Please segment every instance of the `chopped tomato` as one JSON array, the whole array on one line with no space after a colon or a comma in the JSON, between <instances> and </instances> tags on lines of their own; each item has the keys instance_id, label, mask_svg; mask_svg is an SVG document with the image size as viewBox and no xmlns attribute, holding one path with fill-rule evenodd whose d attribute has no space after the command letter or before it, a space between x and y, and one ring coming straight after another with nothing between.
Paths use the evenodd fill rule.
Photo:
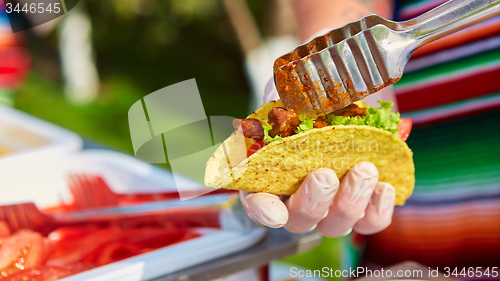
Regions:
<instances>
[{"instance_id":1,"label":"chopped tomato","mask_svg":"<svg viewBox=\"0 0 500 281\"><path fill-rule=\"evenodd\" d=\"M410 132L412 128L412 119L410 118L401 118L401 122L398 125L398 137L404 141L406 141L409 136Z\"/></svg>"},{"instance_id":2,"label":"chopped tomato","mask_svg":"<svg viewBox=\"0 0 500 281\"><path fill-rule=\"evenodd\" d=\"M50 281L59 279L75 274L79 272L78 270L60 267L42 266L38 266L36 267L19 272L13 274L7 277L0 279L0 281L46 281L50 280Z\"/></svg>"},{"instance_id":3,"label":"chopped tomato","mask_svg":"<svg viewBox=\"0 0 500 281\"><path fill-rule=\"evenodd\" d=\"M46 261L46 252L44 240L41 234L30 230L22 230L17 232L10 237L4 240L0 249L0 274L3 276L7 276L25 269L41 265Z\"/></svg>"},{"instance_id":4,"label":"chopped tomato","mask_svg":"<svg viewBox=\"0 0 500 281\"><path fill-rule=\"evenodd\" d=\"M265 146L265 143L261 141L256 141L256 142L252 144L252 146L248 149L247 153L247 157L249 157L260 149Z\"/></svg>"}]
</instances>

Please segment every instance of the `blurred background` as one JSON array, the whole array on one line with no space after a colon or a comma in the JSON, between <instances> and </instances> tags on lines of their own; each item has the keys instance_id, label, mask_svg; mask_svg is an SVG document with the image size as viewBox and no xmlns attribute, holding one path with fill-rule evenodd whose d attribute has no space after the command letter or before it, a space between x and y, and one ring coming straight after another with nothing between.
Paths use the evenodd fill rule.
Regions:
<instances>
[{"instance_id":1,"label":"blurred background","mask_svg":"<svg viewBox=\"0 0 500 281\"><path fill-rule=\"evenodd\" d=\"M127 118L129 107L141 98L161 88L192 78L196 79L207 115L220 115L244 118L261 103L265 86L272 76L272 64L277 57L289 51L298 44L295 22L290 0L255 1L235 0L81 0L76 7L64 16L37 27L13 34L10 28L3 1L0 0L0 103L11 106L76 132L88 140L129 154L133 154ZM315 270L325 266L339 268L339 256L347 254L340 239L325 238L323 244L312 252L285 260ZM31 19L23 19L28 24Z\"/></svg>"}]
</instances>

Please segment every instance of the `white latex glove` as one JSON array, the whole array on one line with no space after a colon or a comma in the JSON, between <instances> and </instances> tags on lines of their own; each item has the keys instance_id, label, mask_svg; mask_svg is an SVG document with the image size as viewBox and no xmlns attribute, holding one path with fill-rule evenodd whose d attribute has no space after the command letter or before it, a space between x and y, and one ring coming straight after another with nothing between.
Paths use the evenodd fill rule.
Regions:
<instances>
[{"instance_id":1,"label":"white latex glove","mask_svg":"<svg viewBox=\"0 0 500 281\"><path fill-rule=\"evenodd\" d=\"M278 196L266 193L249 193L240 191L240 197L247 214L257 223L274 228L285 227L288 231L296 233L309 231L315 228L324 235L330 237L347 236L353 229L360 234L371 234L381 231L391 224L396 191L392 185L382 182L378 182L378 173L376 167L368 162L362 162L353 167L346 175L340 184L334 170L323 168L312 172L303 182L297 191L284 202Z\"/></svg>"},{"instance_id":2,"label":"white latex glove","mask_svg":"<svg viewBox=\"0 0 500 281\"><path fill-rule=\"evenodd\" d=\"M353 229L360 234L370 234L378 232L390 225L394 209L395 193L394 187L388 183L378 182L378 172L375 166L368 162L362 162L351 168L341 183L333 170L324 168L312 172L302 183L298 190L291 196L282 200L278 196L267 193L249 193L240 191L240 197L247 214L256 222L274 228L285 227L288 231L297 233L309 231L315 228L324 235L330 237L347 236ZM271 80L266 89L265 102L275 100L279 98Z\"/></svg>"}]
</instances>

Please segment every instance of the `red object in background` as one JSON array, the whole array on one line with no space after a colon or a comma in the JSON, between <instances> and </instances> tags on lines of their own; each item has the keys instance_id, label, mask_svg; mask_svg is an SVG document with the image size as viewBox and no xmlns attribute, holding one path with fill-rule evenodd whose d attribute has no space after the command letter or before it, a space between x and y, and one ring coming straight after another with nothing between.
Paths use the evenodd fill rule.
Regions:
<instances>
[{"instance_id":1,"label":"red object in background","mask_svg":"<svg viewBox=\"0 0 500 281\"><path fill-rule=\"evenodd\" d=\"M500 85L497 81L500 76L500 66L492 68L486 68L473 72L469 72L464 76L437 82L432 84L428 83L422 86L406 89L402 89L396 92L396 96L399 110L402 113L420 110L440 106L451 103L465 100L486 95L500 91ZM442 94L444 93L454 93L452 94Z\"/></svg>"},{"instance_id":2,"label":"red object in background","mask_svg":"<svg viewBox=\"0 0 500 281\"><path fill-rule=\"evenodd\" d=\"M262 281L269 281L270 279L269 268L269 264L265 264L258 269L260 279L259 277L259 280Z\"/></svg>"},{"instance_id":3,"label":"red object in background","mask_svg":"<svg viewBox=\"0 0 500 281\"><path fill-rule=\"evenodd\" d=\"M20 48L12 47L7 48L0 48L0 88L12 89L16 87L24 80L28 73L30 68L30 58L28 54L24 49Z\"/></svg>"},{"instance_id":4,"label":"red object in background","mask_svg":"<svg viewBox=\"0 0 500 281\"><path fill-rule=\"evenodd\" d=\"M408 138L412 128L412 119L410 118L401 118L401 122L398 125L398 137L404 141L406 141Z\"/></svg>"}]
</instances>

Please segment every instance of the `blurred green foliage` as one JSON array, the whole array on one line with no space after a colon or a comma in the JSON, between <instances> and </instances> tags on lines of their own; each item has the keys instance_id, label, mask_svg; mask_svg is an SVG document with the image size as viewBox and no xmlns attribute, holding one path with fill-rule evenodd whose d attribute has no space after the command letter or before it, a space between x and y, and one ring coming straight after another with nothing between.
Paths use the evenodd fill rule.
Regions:
<instances>
[{"instance_id":1,"label":"blurred green foliage","mask_svg":"<svg viewBox=\"0 0 500 281\"><path fill-rule=\"evenodd\" d=\"M128 128L127 112L131 105L142 97L164 87L192 78L196 79L207 115L227 115L241 118L247 115L248 109L249 90L243 69L243 57L222 3L218 0L116 0L110 1L86 0L79 3L77 8L82 9L89 14L93 27L93 42L101 83L101 90L98 97L92 104L84 106L75 106L66 101L61 84L62 80L58 54L57 31L44 38L40 38L27 31L28 44L33 57L33 71L26 83L20 89L15 103L16 107L75 131L92 140L108 144L131 153L132 149ZM263 1L249 1L251 8L257 15L263 13L265 6Z\"/></svg>"}]
</instances>

